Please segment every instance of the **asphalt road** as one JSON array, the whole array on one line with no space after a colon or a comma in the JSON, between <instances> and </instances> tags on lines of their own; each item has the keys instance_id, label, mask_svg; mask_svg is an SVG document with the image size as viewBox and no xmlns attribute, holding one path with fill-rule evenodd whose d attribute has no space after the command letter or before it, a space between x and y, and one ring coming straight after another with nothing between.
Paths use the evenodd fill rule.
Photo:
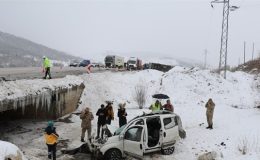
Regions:
<instances>
[{"instance_id":1,"label":"asphalt road","mask_svg":"<svg viewBox=\"0 0 260 160\"><path fill-rule=\"evenodd\" d=\"M28 67L24 68L0 68L0 80L4 80L9 81L23 79L40 79L44 77L44 74L41 67ZM66 67L60 68L62 67L53 67L52 66L51 71L52 78L61 78L66 76L67 75L79 75L87 73L87 72L85 67ZM91 71L93 73L98 72L102 72L107 70L103 68L92 68Z\"/></svg>"}]
</instances>

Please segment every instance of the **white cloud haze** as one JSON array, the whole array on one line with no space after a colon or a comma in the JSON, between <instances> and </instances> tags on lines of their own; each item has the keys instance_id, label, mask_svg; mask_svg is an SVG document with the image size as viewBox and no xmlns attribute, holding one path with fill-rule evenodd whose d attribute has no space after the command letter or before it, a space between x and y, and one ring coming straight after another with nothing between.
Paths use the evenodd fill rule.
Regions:
<instances>
[{"instance_id":1,"label":"white cloud haze","mask_svg":"<svg viewBox=\"0 0 260 160\"><path fill-rule=\"evenodd\" d=\"M210 6L210 1L206 0L80 0L0 0L0 30L9 33L26 38L38 43L79 56L86 58L101 58L108 53L114 53L128 56L141 54L143 56L161 56L180 57L203 61L204 57L203 53L206 48L209 52L208 59L212 65L217 66L219 57L220 40L222 16L222 4L215 5L213 10ZM255 42L255 57L260 49L260 41L259 37L260 29L260 1L252 0L230 0L231 5L236 5L241 7L236 11L230 13L230 22L228 56L228 63L235 66L238 62L238 58L242 63L243 57L243 42L247 41L247 60L251 59L252 47L252 43Z\"/></svg>"}]
</instances>

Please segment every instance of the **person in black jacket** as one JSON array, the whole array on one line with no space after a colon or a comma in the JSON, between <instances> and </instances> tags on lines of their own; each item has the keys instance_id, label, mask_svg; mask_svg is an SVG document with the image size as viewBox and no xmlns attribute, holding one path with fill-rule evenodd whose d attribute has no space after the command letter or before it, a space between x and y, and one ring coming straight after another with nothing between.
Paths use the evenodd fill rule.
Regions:
<instances>
[{"instance_id":1,"label":"person in black jacket","mask_svg":"<svg viewBox=\"0 0 260 160\"><path fill-rule=\"evenodd\" d=\"M127 123L127 119L126 118L127 114L125 108L126 103L122 104L119 104L118 114L119 120L119 127L120 127L126 124Z\"/></svg>"},{"instance_id":2,"label":"person in black jacket","mask_svg":"<svg viewBox=\"0 0 260 160\"><path fill-rule=\"evenodd\" d=\"M59 136L56 132L56 128L53 125L53 121L49 121L48 124L47 128L45 130L45 135L44 133L46 143L48 148L48 158L51 159L56 160L56 151L57 141Z\"/></svg>"},{"instance_id":3,"label":"person in black jacket","mask_svg":"<svg viewBox=\"0 0 260 160\"><path fill-rule=\"evenodd\" d=\"M100 136L100 128L102 128L101 135L102 140L103 138L104 130L103 128L106 123L106 119L105 110L106 112L104 104L102 104L100 110L99 108L96 114L98 116L97 129L97 134L96 138L97 140Z\"/></svg>"}]
</instances>

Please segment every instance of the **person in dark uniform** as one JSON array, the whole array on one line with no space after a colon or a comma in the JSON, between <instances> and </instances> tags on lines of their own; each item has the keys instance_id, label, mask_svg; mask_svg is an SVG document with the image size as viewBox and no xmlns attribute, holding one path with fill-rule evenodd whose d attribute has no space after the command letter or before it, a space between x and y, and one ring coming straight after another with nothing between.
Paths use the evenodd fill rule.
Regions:
<instances>
[{"instance_id":1,"label":"person in dark uniform","mask_svg":"<svg viewBox=\"0 0 260 160\"><path fill-rule=\"evenodd\" d=\"M103 139L104 130L104 126L106 123L105 107L104 104L101 104L101 108L99 108L96 114L98 116L97 129L97 134L96 138L97 140L100 136L100 128L102 128L101 135L101 139Z\"/></svg>"}]
</instances>

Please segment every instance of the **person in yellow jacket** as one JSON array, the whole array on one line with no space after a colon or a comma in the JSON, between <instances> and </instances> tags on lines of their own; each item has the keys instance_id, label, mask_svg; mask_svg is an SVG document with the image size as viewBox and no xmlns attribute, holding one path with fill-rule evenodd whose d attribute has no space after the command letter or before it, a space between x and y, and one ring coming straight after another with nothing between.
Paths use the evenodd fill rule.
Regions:
<instances>
[{"instance_id":1,"label":"person in yellow jacket","mask_svg":"<svg viewBox=\"0 0 260 160\"><path fill-rule=\"evenodd\" d=\"M47 128L45 129L45 133L44 135L45 139L48 149L48 158L51 159L56 160L56 148L59 135L56 133L56 129L53 125L53 121L49 121L48 124Z\"/></svg>"},{"instance_id":2,"label":"person in yellow jacket","mask_svg":"<svg viewBox=\"0 0 260 160\"><path fill-rule=\"evenodd\" d=\"M158 101L160 100L155 100L157 101L148 108L151 110L152 110L152 112L160 111L162 108L162 106L160 102Z\"/></svg>"},{"instance_id":3,"label":"person in yellow jacket","mask_svg":"<svg viewBox=\"0 0 260 160\"><path fill-rule=\"evenodd\" d=\"M45 76L42 78L46 79L47 77L48 75L50 80L51 78L51 72L50 74L51 63L49 59L47 57L43 56L43 71L45 71Z\"/></svg>"}]
</instances>

